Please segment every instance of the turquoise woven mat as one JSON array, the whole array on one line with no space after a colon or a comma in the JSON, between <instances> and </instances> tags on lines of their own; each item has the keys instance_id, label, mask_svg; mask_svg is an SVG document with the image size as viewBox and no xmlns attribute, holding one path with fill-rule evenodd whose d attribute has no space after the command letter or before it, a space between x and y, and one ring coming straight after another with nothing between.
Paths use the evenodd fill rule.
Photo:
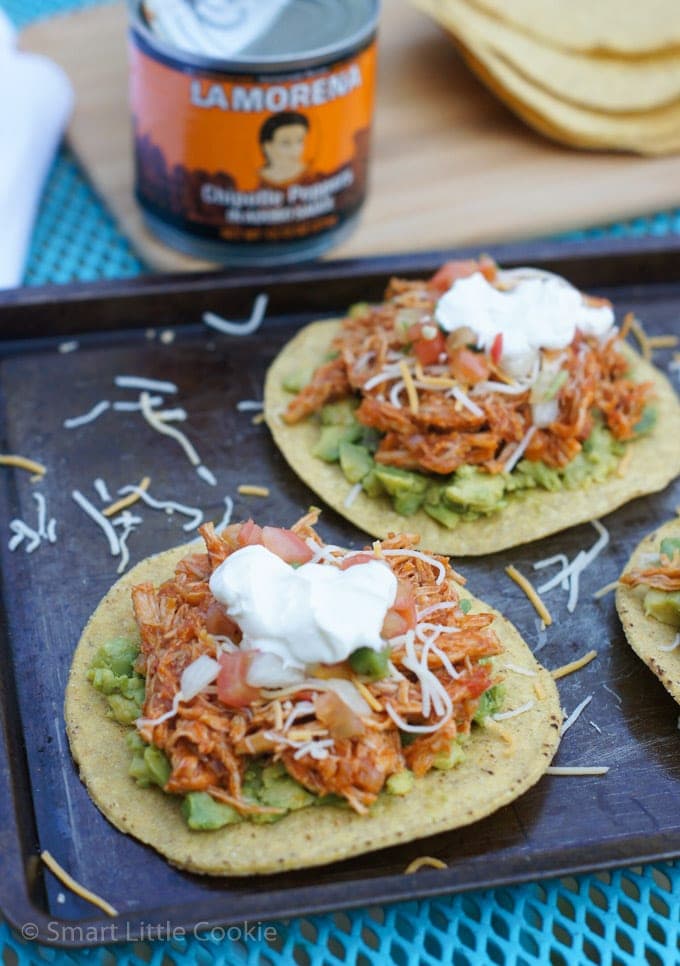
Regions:
<instances>
[{"instance_id":1,"label":"turquoise woven mat","mask_svg":"<svg viewBox=\"0 0 680 966\"><path fill-rule=\"evenodd\" d=\"M259 933L215 932L212 936L173 938L163 942L94 947L72 954L22 941L0 922L0 949L3 964L112 964L164 966L218 964L323 964L329 966L358 962L365 966L391 961L401 966L416 962L462 966L492 963L534 966L541 964L607 963L663 965L680 961L680 868L669 862L631 869L356 911L260 925ZM136 275L145 269L83 176L71 155L63 150L55 162L46 189L26 271L27 285ZM636 237L680 233L679 209L604 227L569 233L560 237L571 240L599 237ZM89 5L99 0L0 0L0 5L20 27L38 17Z\"/></svg>"}]
</instances>

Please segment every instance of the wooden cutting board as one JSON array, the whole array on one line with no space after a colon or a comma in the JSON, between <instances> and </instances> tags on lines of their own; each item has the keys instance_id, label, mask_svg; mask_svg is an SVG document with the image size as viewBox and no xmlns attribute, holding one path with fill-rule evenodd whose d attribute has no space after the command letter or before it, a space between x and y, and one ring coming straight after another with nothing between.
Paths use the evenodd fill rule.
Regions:
<instances>
[{"instance_id":1,"label":"wooden cutting board","mask_svg":"<svg viewBox=\"0 0 680 966\"><path fill-rule=\"evenodd\" d=\"M359 229L331 256L342 257L496 242L562 231L654 211L680 203L680 156L652 159L606 153L579 152L550 143L523 125L470 74L440 29L401 0L384 0L381 22L380 66L370 193ZM142 257L155 269L194 270L208 265L180 254L157 242L144 227L132 193L131 134L127 104L126 11L123 3L114 3L44 21L23 32L23 48L47 54L66 69L76 89L76 109L69 131L70 143L95 186Z\"/></svg>"}]
</instances>

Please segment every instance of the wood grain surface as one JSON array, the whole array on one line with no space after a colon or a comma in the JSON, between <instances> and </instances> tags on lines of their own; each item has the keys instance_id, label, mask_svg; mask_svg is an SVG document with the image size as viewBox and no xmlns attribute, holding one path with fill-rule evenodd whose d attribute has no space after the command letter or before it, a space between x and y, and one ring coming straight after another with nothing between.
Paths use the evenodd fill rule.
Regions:
<instances>
[{"instance_id":1,"label":"wood grain surface","mask_svg":"<svg viewBox=\"0 0 680 966\"><path fill-rule=\"evenodd\" d=\"M579 152L550 143L524 126L470 74L441 30L402 0L384 0L380 36L380 65L370 193L359 228L349 240L330 254L338 258L468 244L474 245L546 234L657 210L680 202L680 157L648 159L610 153ZM21 42L26 49L45 53L66 68L76 89L77 106L69 131L70 142L93 183L142 257L153 267L165 270L193 270L209 266L164 247L145 229L132 193L131 133L126 91L125 6L117 2L38 23L25 31Z\"/></svg>"}]
</instances>

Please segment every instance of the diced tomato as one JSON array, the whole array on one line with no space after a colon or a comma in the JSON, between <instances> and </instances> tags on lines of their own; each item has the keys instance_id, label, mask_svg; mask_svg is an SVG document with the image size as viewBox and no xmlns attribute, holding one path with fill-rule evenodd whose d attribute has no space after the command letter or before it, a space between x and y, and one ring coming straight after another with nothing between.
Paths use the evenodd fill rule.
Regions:
<instances>
[{"instance_id":1,"label":"diced tomato","mask_svg":"<svg viewBox=\"0 0 680 966\"><path fill-rule=\"evenodd\" d=\"M499 365L503 350L503 334L499 332L495 337L491 347L490 356L495 365Z\"/></svg>"},{"instance_id":2,"label":"diced tomato","mask_svg":"<svg viewBox=\"0 0 680 966\"><path fill-rule=\"evenodd\" d=\"M222 604L215 600L209 606L206 616L206 630L211 634L228 637L233 640L240 638L240 630L238 626L227 614Z\"/></svg>"},{"instance_id":3,"label":"diced tomato","mask_svg":"<svg viewBox=\"0 0 680 966\"><path fill-rule=\"evenodd\" d=\"M387 613L382 628L382 636L386 639L398 636L415 627L417 619L414 594L410 583L405 580L398 580L397 594L394 603Z\"/></svg>"},{"instance_id":4,"label":"diced tomato","mask_svg":"<svg viewBox=\"0 0 680 966\"><path fill-rule=\"evenodd\" d=\"M473 385L478 382L488 379L490 371L487 361L482 353L477 353L465 347L459 347L450 355L450 368L455 378L464 383Z\"/></svg>"},{"instance_id":5,"label":"diced tomato","mask_svg":"<svg viewBox=\"0 0 680 966\"><path fill-rule=\"evenodd\" d=\"M442 293L446 292L453 284L456 280L468 277L481 270L478 261L469 259L471 260L455 260L444 263L431 279L429 283L430 287Z\"/></svg>"},{"instance_id":6,"label":"diced tomato","mask_svg":"<svg viewBox=\"0 0 680 966\"><path fill-rule=\"evenodd\" d=\"M250 686L247 682L247 675L254 656L254 652L237 651L232 653L222 653L219 658L220 669L217 679L217 692L218 698L226 707L239 708L244 707L252 703L259 697L259 690Z\"/></svg>"},{"instance_id":7,"label":"diced tomato","mask_svg":"<svg viewBox=\"0 0 680 966\"><path fill-rule=\"evenodd\" d=\"M340 565L339 570L346 570L353 566L377 560L375 556L368 553L362 553L360 554L354 554L351 556L345 558Z\"/></svg>"},{"instance_id":8,"label":"diced tomato","mask_svg":"<svg viewBox=\"0 0 680 966\"><path fill-rule=\"evenodd\" d=\"M438 329L436 335L431 339L422 338L413 342L412 347L414 353L421 364L425 366L437 363L441 354L446 354L446 342L444 334Z\"/></svg>"},{"instance_id":9,"label":"diced tomato","mask_svg":"<svg viewBox=\"0 0 680 966\"><path fill-rule=\"evenodd\" d=\"M301 564L307 562L313 558L313 552L301 538L291 530L269 526L265 526L261 532L261 538L265 548L275 554L288 564Z\"/></svg>"},{"instance_id":10,"label":"diced tomato","mask_svg":"<svg viewBox=\"0 0 680 966\"><path fill-rule=\"evenodd\" d=\"M263 541L262 534L262 528L250 519L242 525L237 539L240 547L252 545L262 545Z\"/></svg>"}]
</instances>

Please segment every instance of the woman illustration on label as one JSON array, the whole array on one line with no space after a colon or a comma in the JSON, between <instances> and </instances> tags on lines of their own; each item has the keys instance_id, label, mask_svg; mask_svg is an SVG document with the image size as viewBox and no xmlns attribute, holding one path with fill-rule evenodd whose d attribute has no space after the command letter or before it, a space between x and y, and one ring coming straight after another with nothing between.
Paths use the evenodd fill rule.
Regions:
<instances>
[{"instance_id":1,"label":"woman illustration on label","mask_svg":"<svg viewBox=\"0 0 680 966\"><path fill-rule=\"evenodd\" d=\"M261 179L268 184L281 185L300 179L306 172L307 165L303 157L306 137L309 130L309 119L299 112L285 111L269 117L260 128L259 142L267 163L260 170Z\"/></svg>"}]
</instances>

